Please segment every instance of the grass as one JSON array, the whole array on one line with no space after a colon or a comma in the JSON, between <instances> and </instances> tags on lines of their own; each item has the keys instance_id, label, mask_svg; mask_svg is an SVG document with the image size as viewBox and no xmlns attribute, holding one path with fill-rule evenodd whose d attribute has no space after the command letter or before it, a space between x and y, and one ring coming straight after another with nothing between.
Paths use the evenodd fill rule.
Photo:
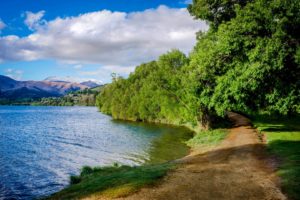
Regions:
<instances>
[{"instance_id":1,"label":"grass","mask_svg":"<svg viewBox=\"0 0 300 200\"><path fill-rule=\"evenodd\" d=\"M212 130L202 131L199 132L192 138L186 142L187 145L193 148L197 148L208 147L214 146L220 143L226 136L228 132L226 129L216 129Z\"/></svg>"},{"instance_id":2,"label":"grass","mask_svg":"<svg viewBox=\"0 0 300 200\"><path fill-rule=\"evenodd\" d=\"M277 172L280 177L282 181L281 185L283 190L291 199L300 200L300 116L296 116L289 118L271 118L267 116L257 116L254 121L254 125L256 126L259 131L263 132L266 136L268 149L270 153L277 156L281 160L280 165Z\"/></svg>"},{"instance_id":3,"label":"grass","mask_svg":"<svg viewBox=\"0 0 300 200\"><path fill-rule=\"evenodd\" d=\"M86 166L81 169L80 175L70 177L70 186L57 193L45 199L53 200L60 199L68 200L69 199L78 199L87 197L94 198L104 197L109 198L114 198L127 196L137 191L143 187L155 184L159 180L166 175L168 171L176 167L175 163L165 163L161 164L157 164L138 166L128 166L116 164L112 166L102 167L97 167L93 168ZM202 131L197 134L191 139L186 142L188 146L193 147L213 146L217 144L227 136L227 131L224 129L217 129L209 131Z\"/></svg>"},{"instance_id":4,"label":"grass","mask_svg":"<svg viewBox=\"0 0 300 200\"><path fill-rule=\"evenodd\" d=\"M102 196L110 198L114 198L119 197L126 196L137 191L142 187L154 184L158 180L165 176L169 170L175 167L175 165L170 163L161 164L138 166L126 166L124 165L120 166L116 164L112 166L102 167L98 167L92 168L87 166L83 167L79 176L72 176L70 182L71 182L70 186L63 190L59 192L54 194L46 199L77 199L85 197Z\"/></svg>"}]
</instances>

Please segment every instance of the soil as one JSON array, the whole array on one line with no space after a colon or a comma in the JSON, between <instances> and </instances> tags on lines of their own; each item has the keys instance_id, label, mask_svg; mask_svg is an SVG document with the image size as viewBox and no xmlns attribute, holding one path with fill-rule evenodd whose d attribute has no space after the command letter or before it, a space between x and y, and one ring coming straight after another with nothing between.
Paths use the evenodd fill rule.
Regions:
<instances>
[{"instance_id":1,"label":"soil","mask_svg":"<svg viewBox=\"0 0 300 200\"><path fill-rule=\"evenodd\" d=\"M138 192L126 197L118 198L120 200L220 200L282 200L287 199L280 189L280 181L275 172L274 160L270 159L266 153L266 147L256 131L252 126L250 120L239 114L230 112L228 115L234 126L230 129L230 133L218 146L211 149L194 150L190 155L175 161L180 167L169 173L160 183L155 186L142 189ZM95 197L88 200L95 199L105 199L107 198Z\"/></svg>"},{"instance_id":2,"label":"soil","mask_svg":"<svg viewBox=\"0 0 300 200\"><path fill-rule=\"evenodd\" d=\"M280 189L279 180L275 173L274 165L266 154L265 146L255 129L251 125L250 120L243 116L236 113L228 113L229 117L234 125L227 137L221 144L216 147L205 152L201 151L197 151L182 159L176 161L181 166L168 174L160 183L153 187L144 188L138 192L130 196L124 197L118 199L127 200L219 200L280 200L287 199Z\"/></svg>"}]
</instances>

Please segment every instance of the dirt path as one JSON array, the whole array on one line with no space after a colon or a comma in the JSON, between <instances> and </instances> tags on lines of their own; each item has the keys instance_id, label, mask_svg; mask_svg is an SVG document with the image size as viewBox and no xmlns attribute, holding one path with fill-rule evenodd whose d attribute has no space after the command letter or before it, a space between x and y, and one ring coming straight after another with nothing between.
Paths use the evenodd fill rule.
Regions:
<instances>
[{"instance_id":1,"label":"dirt path","mask_svg":"<svg viewBox=\"0 0 300 200\"><path fill-rule=\"evenodd\" d=\"M281 192L277 184L278 181L271 167L270 163L264 154L265 150L263 144L259 139L255 131L250 125L250 121L246 118L238 114L233 113L229 113L229 117L233 121L235 126L231 129L227 138L216 148L210 151L203 153L193 153L193 155L186 157L179 162L183 165L169 174L158 186L150 188L145 188L137 193L125 198L120 199L135 200L190 200L194 199L201 200L213 200L217 199L228 200L277 200L286 198Z\"/></svg>"}]
</instances>

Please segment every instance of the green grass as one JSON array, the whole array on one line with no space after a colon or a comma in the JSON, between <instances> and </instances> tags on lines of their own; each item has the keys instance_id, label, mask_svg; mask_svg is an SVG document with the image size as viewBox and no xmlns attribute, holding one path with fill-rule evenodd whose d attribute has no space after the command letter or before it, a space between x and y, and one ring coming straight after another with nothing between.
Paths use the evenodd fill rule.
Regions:
<instances>
[{"instance_id":1,"label":"green grass","mask_svg":"<svg viewBox=\"0 0 300 200\"><path fill-rule=\"evenodd\" d=\"M66 200L71 199L79 199L84 197L103 196L109 198L113 198L127 196L137 191L141 188L146 186L155 184L159 180L166 175L168 171L176 167L175 163L165 163L159 164L137 166L120 166L116 164L112 166L102 167L97 167L93 168L86 166L82 168L80 175L76 176L71 176L70 181L70 186L55 194L47 198L52 200L57 199L62 199ZM186 142L190 147L211 146L217 145L220 141L224 139L227 133L226 129L217 129L209 131L202 131Z\"/></svg>"},{"instance_id":2,"label":"green grass","mask_svg":"<svg viewBox=\"0 0 300 200\"><path fill-rule=\"evenodd\" d=\"M193 148L199 148L203 147L214 146L220 143L226 136L228 132L226 129L215 129L213 130L201 131L199 132L192 138L186 142L188 146L192 147Z\"/></svg>"},{"instance_id":3,"label":"green grass","mask_svg":"<svg viewBox=\"0 0 300 200\"><path fill-rule=\"evenodd\" d=\"M296 116L289 118L271 118L267 116L259 116L254 120L254 124L258 130L262 132L266 135L267 141L268 149L270 153L277 156L280 160L280 164L279 168L277 172L281 178L282 182L282 189L291 199L300 200L300 117Z\"/></svg>"},{"instance_id":4,"label":"green grass","mask_svg":"<svg viewBox=\"0 0 300 200\"><path fill-rule=\"evenodd\" d=\"M175 164L166 163L162 164L139 166L123 166L116 165L104 167L98 167L92 168L87 166L82 168L81 172L79 176L72 176L70 182L71 182L70 186L63 190L51 196L46 199L78 199L83 197L87 197L95 195L100 195L111 198L126 196L132 193L145 186L154 184L158 180L165 176L169 170L175 167Z\"/></svg>"}]
</instances>

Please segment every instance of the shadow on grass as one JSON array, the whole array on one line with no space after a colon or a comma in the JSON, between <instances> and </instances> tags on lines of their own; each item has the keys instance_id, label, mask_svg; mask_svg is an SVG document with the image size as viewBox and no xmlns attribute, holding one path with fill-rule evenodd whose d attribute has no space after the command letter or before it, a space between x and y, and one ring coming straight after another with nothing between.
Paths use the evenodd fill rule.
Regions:
<instances>
[{"instance_id":1,"label":"shadow on grass","mask_svg":"<svg viewBox=\"0 0 300 200\"><path fill-rule=\"evenodd\" d=\"M279 116L261 115L257 115L252 117L254 124L258 127L262 129L260 130L272 132L273 130L276 131L291 131L300 130L300 116L299 114L295 115L297 114L290 116Z\"/></svg>"},{"instance_id":2,"label":"shadow on grass","mask_svg":"<svg viewBox=\"0 0 300 200\"><path fill-rule=\"evenodd\" d=\"M192 176L200 176L196 178L205 182L204 190L199 190L199 185L195 184L190 186L197 188L197 195L209 195L213 200L216 189L222 197L235 195L234 191L242 191L245 198L262 199L266 197L265 193L262 189L260 184L254 179L253 180L240 171L240 168L244 166L246 162L250 162L253 155L259 160L265 160L268 156L265 145L261 144L238 146L237 147L214 150L201 154L184 158L176 162L152 165L139 166L135 167L125 166L95 167L97 168L84 167L80 175L72 178L73 184L67 188L46 199L77 199L100 195L110 198L127 196L137 191L143 186L152 185L165 176L170 169L174 169L178 164L191 165L208 166L200 173L191 172ZM267 148L277 155L283 156L287 160L278 170L279 175L282 175L283 179L282 185L284 191L288 193L292 199L299 199L300 194L298 188L300 176L299 171L299 146L299 142L280 141L276 141ZM230 184L230 190L214 186L218 185L220 180L226 180L225 184ZM235 199L239 199L239 193L236 193ZM247 183L241 188L241 182ZM176 188L174 188L174 195L176 195ZM187 174L187 179L189 179L190 174ZM182 180L185 185L187 180ZM273 152L273 148L279 151ZM212 191L207 194L207 190ZM181 182L176 183L181 185Z\"/></svg>"},{"instance_id":3,"label":"shadow on grass","mask_svg":"<svg viewBox=\"0 0 300 200\"><path fill-rule=\"evenodd\" d=\"M282 180L281 184L284 192L287 193L290 198L296 200L300 200L300 115L299 115L288 116L290 117L270 116L264 115L256 116L254 122L257 128L261 131L265 133L267 140L267 147L270 154L275 155L281 160L278 171L277 171Z\"/></svg>"},{"instance_id":4,"label":"shadow on grass","mask_svg":"<svg viewBox=\"0 0 300 200\"><path fill-rule=\"evenodd\" d=\"M282 126L283 127L274 126L272 127L271 125L270 127L263 129L263 131L268 132L291 132L295 131L295 129L290 127L286 127Z\"/></svg>"},{"instance_id":5,"label":"shadow on grass","mask_svg":"<svg viewBox=\"0 0 300 200\"><path fill-rule=\"evenodd\" d=\"M288 194L291 199L298 200L300 199L300 141L274 140L276 141L272 141L268 144L268 148L269 152L278 156L279 156L282 161L282 162L279 167L278 172L282 180L282 183L281 183L283 191Z\"/></svg>"}]
</instances>

